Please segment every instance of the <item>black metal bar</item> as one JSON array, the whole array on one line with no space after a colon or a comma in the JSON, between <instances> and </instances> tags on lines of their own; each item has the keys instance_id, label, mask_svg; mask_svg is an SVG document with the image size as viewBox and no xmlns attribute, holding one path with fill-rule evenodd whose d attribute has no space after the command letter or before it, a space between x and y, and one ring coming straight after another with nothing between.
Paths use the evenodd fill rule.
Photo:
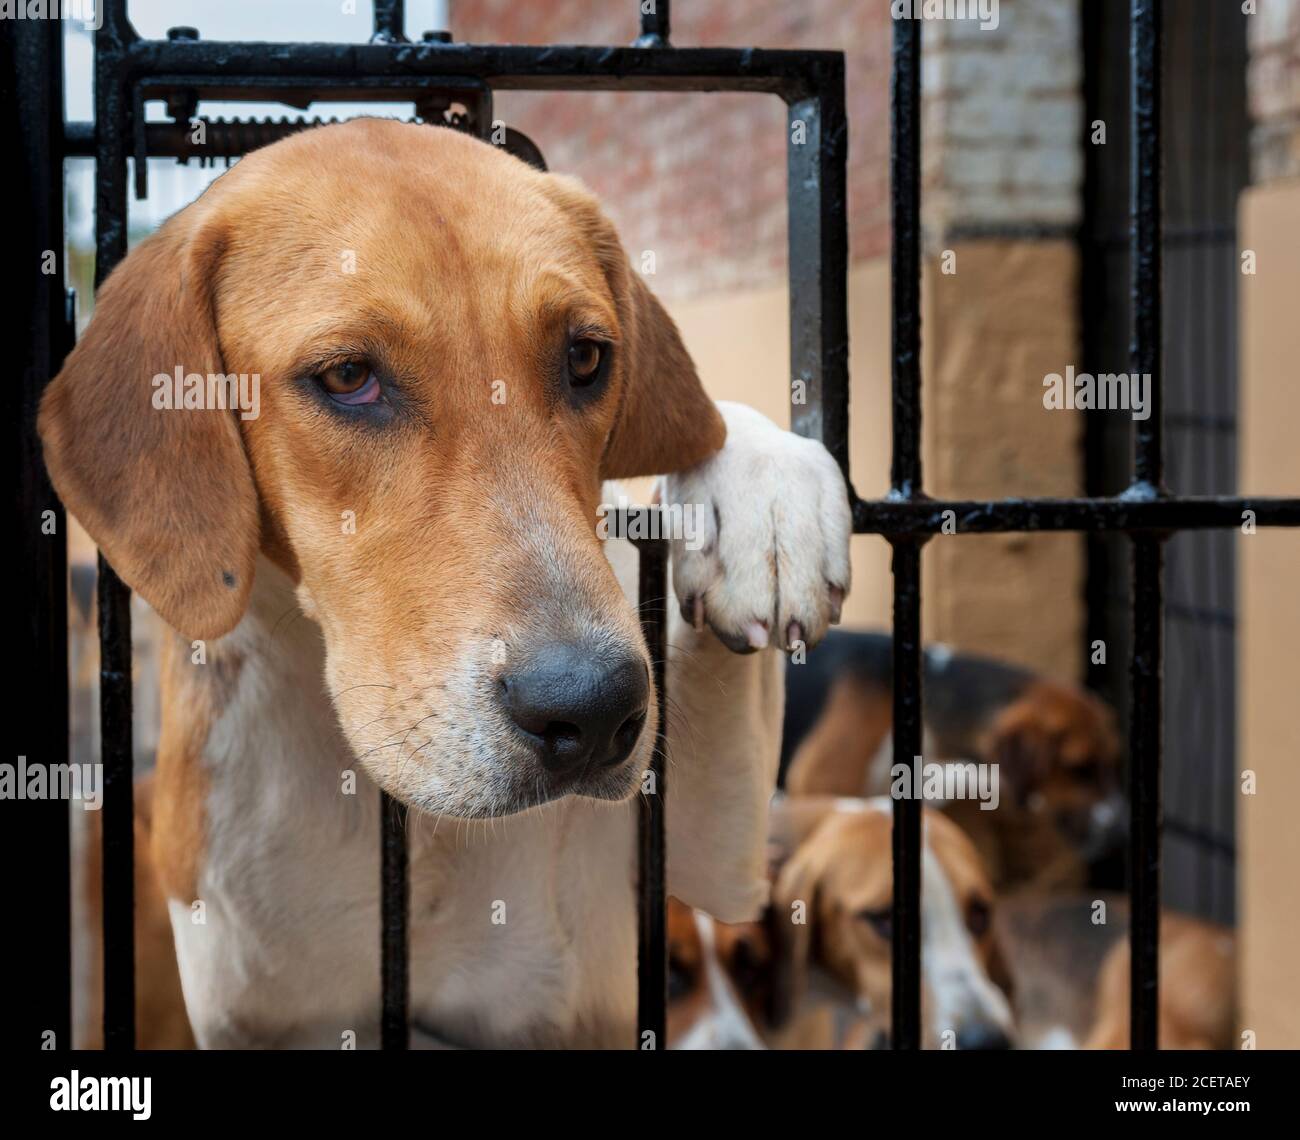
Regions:
<instances>
[{"instance_id":1,"label":"black metal bar","mask_svg":"<svg viewBox=\"0 0 1300 1140\"><path fill-rule=\"evenodd\" d=\"M1161 776L1163 717L1163 536L1135 536L1132 547L1133 638L1131 667L1130 784L1130 959L1131 1047L1136 1050L1158 1049L1158 995L1161 835ZM1149 376L1150 417L1135 424L1134 481L1128 492L1131 497L1157 499L1165 494L1163 478L1162 323L1162 228L1163 214L1161 129L1162 57L1162 0L1131 0L1132 149L1130 170L1132 239L1131 257L1133 326L1130 371Z\"/></svg>"},{"instance_id":2,"label":"black metal bar","mask_svg":"<svg viewBox=\"0 0 1300 1140\"><path fill-rule=\"evenodd\" d=\"M163 75L194 76L206 90L220 93L222 80L260 79L269 92L283 79L314 78L336 89L348 87L363 77L369 82L434 75L481 80L495 89L689 91L744 91L772 93L791 101L814 95L827 67L843 67L839 52L708 47L671 49L577 45L495 45L431 42L392 44L275 43L189 40L145 40L134 37L122 46L122 71L128 79Z\"/></svg>"},{"instance_id":3,"label":"black metal bar","mask_svg":"<svg viewBox=\"0 0 1300 1140\"><path fill-rule=\"evenodd\" d=\"M638 820L638 984L637 1049L666 1048L667 964L665 830L667 719L665 663L667 652L667 576L668 542L663 539L637 541L639 552L639 577L638 598L641 626L651 657L658 702L658 725L648 783L643 787Z\"/></svg>"},{"instance_id":4,"label":"black metal bar","mask_svg":"<svg viewBox=\"0 0 1300 1140\"><path fill-rule=\"evenodd\" d=\"M408 809L406 805L380 791L381 826L381 976L382 998L381 1046L385 1050L406 1050L409 1046L409 948L408 933L409 887L407 834Z\"/></svg>"},{"instance_id":5,"label":"black metal bar","mask_svg":"<svg viewBox=\"0 0 1300 1140\"><path fill-rule=\"evenodd\" d=\"M921 21L906 19L893 21L893 67L891 83L891 197L892 219L891 273L892 303L892 434L891 498L909 499L919 495L922 481L921 448L920 334L920 170L921 122L920 91Z\"/></svg>"},{"instance_id":6,"label":"black metal bar","mask_svg":"<svg viewBox=\"0 0 1300 1140\"><path fill-rule=\"evenodd\" d=\"M383 43L400 43L405 41L405 27L404 0L373 0L373 41Z\"/></svg>"},{"instance_id":7,"label":"black metal bar","mask_svg":"<svg viewBox=\"0 0 1300 1140\"><path fill-rule=\"evenodd\" d=\"M12 731L11 763L23 756L30 767L68 763L67 593L66 518L45 471L35 425L40 396L69 348L65 293L62 177L55 161L62 122L62 29L58 20L8 19L0 21L0 120L3 124L3 151L18 163L9 180L18 224L9 235L15 249L10 301L3 310L7 342L20 346L22 378L7 384L6 405L17 490L11 524L18 555L16 594L10 606L16 636L11 644L9 727ZM65 800L4 798L0 803L0 842L5 866L12 869L3 969L12 982L3 1036L14 1052L71 1048L71 958L69 804Z\"/></svg>"},{"instance_id":8,"label":"black metal bar","mask_svg":"<svg viewBox=\"0 0 1300 1140\"><path fill-rule=\"evenodd\" d=\"M1163 740L1163 540L1157 536L1138 536L1133 539L1133 643L1130 675L1131 699L1129 782L1131 813L1129 863L1130 887L1130 959L1131 1047L1136 1050L1158 1049L1158 979L1162 836L1161 771Z\"/></svg>"},{"instance_id":9,"label":"black metal bar","mask_svg":"<svg viewBox=\"0 0 1300 1140\"><path fill-rule=\"evenodd\" d=\"M102 851L104 995L104 1049L130 1050L135 1044L133 763L130 591L101 555L98 561L97 596L101 661L99 674L100 694L101 758L103 766Z\"/></svg>"},{"instance_id":10,"label":"black metal bar","mask_svg":"<svg viewBox=\"0 0 1300 1140\"><path fill-rule=\"evenodd\" d=\"M106 1049L132 1049L135 1045L133 781L130 591L101 556L99 560L98 587L100 654L100 708L104 793L103 810L104 1043ZM127 149L128 93L118 66L119 51L129 32L122 3L104 4L102 26L95 32L95 122L116 127L98 133L96 149L96 285L97 289L127 251Z\"/></svg>"},{"instance_id":11,"label":"black metal bar","mask_svg":"<svg viewBox=\"0 0 1300 1140\"><path fill-rule=\"evenodd\" d=\"M1228 529L1241 526L1250 511L1256 526L1300 527L1300 498L1262 497L1189 497L1149 499L1120 497L1061 499L948 500L897 501L893 500L857 500L853 505L855 532L898 536L940 534L948 521L958 534L1051 531L1167 531L1197 529Z\"/></svg>"},{"instance_id":12,"label":"black metal bar","mask_svg":"<svg viewBox=\"0 0 1300 1140\"><path fill-rule=\"evenodd\" d=\"M819 440L828 448L848 477L847 187L846 182L847 140L842 59L824 68L817 85L818 95L788 103L788 229L790 298L790 336L793 430Z\"/></svg>"},{"instance_id":13,"label":"black metal bar","mask_svg":"<svg viewBox=\"0 0 1300 1140\"><path fill-rule=\"evenodd\" d=\"M920 415L920 63L921 41L919 20L895 20L891 85L892 315L892 448L890 501L914 502L922 497ZM891 955L891 1043L895 1050L915 1050L921 1048L921 801L909 796L894 799L892 840L893 880ZM909 537L892 541L893 599L893 765L912 771L921 758L922 729L921 646L921 541Z\"/></svg>"},{"instance_id":14,"label":"black metal bar","mask_svg":"<svg viewBox=\"0 0 1300 1140\"><path fill-rule=\"evenodd\" d=\"M919 798L902 797L894 799L892 843L893 873L893 907L891 949L891 1042L893 1049L914 1050L921 1048L921 943L920 939L922 804ZM893 621L893 766L911 771L920 760L922 739L920 543L903 539L892 544L892 565L894 584Z\"/></svg>"},{"instance_id":15,"label":"black metal bar","mask_svg":"<svg viewBox=\"0 0 1300 1140\"><path fill-rule=\"evenodd\" d=\"M634 45L638 47L670 47L670 0L638 0L640 15L640 34Z\"/></svg>"},{"instance_id":16,"label":"black metal bar","mask_svg":"<svg viewBox=\"0 0 1300 1140\"><path fill-rule=\"evenodd\" d=\"M1131 299L1133 318L1131 365L1133 373L1150 376L1150 416L1135 423L1135 484L1154 494L1163 494L1163 431L1161 374L1163 290L1162 251L1163 192L1161 133L1162 91L1162 0L1131 0L1131 72L1132 94L1131 117Z\"/></svg>"}]
</instances>

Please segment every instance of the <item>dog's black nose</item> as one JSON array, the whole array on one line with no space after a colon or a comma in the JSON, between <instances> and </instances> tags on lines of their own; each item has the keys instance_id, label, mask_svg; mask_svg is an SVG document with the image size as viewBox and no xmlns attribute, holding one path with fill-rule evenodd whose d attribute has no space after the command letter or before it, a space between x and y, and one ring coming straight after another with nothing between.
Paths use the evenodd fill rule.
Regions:
<instances>
[{"instance_id":1,"label":"dog's black nose","mask_svg":"<svg viewBox=\"0 0 1300 1140\"><path fill-rule=\"evenodd\" d=\"M979 1022L966 1025L958 1029L955 1041L958 1050L1004 1050L1012 1048L1012 1043L1006 1032L995 1024Z\"/></svg>"},{"instance_id":2,"label":"dog's black nose","mask_svg":"<svg viewBox=\"0 0 1300 1140\"><path fill-rule=\"evenodd\" d=\"M593 654L572 643L558 642L546 645L520 670L502 677L505 705L514 723L536 744L545 769L560 776L589 767L614 767L626 760L636 744L646 720L649 692L647 669L642 659L624 656L611 661Z\"/></svg>"}]
</instances>

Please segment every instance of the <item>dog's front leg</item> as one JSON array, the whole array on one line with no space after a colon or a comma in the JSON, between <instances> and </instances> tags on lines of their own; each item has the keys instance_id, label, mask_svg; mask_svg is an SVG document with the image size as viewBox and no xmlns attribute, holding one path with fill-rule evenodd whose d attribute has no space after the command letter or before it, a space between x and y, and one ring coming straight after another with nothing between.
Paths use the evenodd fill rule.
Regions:
<instances>
[{"instance_id":1,"label":"dog's front leg","mask_svg":"<svg viewBox=\"0 0 1300 1140\"><path fill-rule=\"evenodd\" d=\"M850 508L843 474L822 445L781 430L751 408L719 402L729 432L723 449L696 467L662 480L661 502L683 525L673 527L668 670L667 874L669 892L729 923L754 918L767 899L766 848L768 809L778 766L784 697L784 660L774 649L790 651L797 662L837 618L849 583Z\"/></svg>"}]
</instances>

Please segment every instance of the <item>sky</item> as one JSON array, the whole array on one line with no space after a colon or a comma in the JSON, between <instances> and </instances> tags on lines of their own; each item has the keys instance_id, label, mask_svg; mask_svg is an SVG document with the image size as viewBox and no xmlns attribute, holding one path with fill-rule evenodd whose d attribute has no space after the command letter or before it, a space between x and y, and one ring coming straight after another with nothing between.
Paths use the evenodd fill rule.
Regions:
<instances>
[{"instance_id":1,"label":"sky","mask_svg":"<svg viewBox=\"0 0 1300 1140\"><path fill-rule=\"evenodd\" d=\"M204 40L366 42L371 36L373 16L372 0L128 0L128 15L138 34L147 38L164 38L170 26L196 27ZM148 231L191 200L226 168L223 161L207 169L160 159L149 162L149 200L128 202L132 236ZM90 121L93 117L93 36L79 23L70 19L65 25L65 117L70 121ZM84 159L67 161L69 240L81 246L93 242L93 161ZM448 0L406 0L406 35L416 39L423 30L446 26ZM200 112L209 117L295 117L303 112L277 104L203 103ZM343 118L358 113L410 116L411 106L368 103L317 105L306 115ZM152 121L167 119L161 102L147 105L147 118Z\"/></svg>"}]
</instances>

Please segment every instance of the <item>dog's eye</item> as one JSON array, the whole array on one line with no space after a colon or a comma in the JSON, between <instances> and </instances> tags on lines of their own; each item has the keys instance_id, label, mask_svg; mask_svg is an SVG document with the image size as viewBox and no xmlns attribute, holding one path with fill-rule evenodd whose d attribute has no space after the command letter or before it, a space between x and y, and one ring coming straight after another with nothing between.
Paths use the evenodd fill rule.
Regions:
<instances>
[{"instance_id":1,"label":"dog's eye","mask_svg":"<svg viewBox=\"0 0 1300 1140\"><path fill-rule=\"evenodd\" d=\"M874 930L879 937L886 941L890 941L892 937L892 907L888 906L883 908L858 912L857 918L866 923Z\"/></svg>"},{"instance_id":2,"label":"dog's eye","mask_svg":"<svg viewBox=\"0 0 1300 1140\"><path fill-rule=\"evenodd\" d=\"M571 341L568 350L568 369L571 384L577 387L584 387L594 382L599 376L604 353L604 346L598 341L588 338L581 338Z\"/></svg>"},{"instance_id":3,"label":"dog's eye","mask_svg":"<svg viewBox=\"0 0 1300 1140\"><path fill-rule=\"evenodd\" d=\"M1090 760L1074 765L1068 769L1070 777L1076 782L1082 784L1091 784L1097 782L1101 773L1101 766L1099 762L1094 760Z\"/></svg>"},{"instance_id":4,"label":"dog's eye","mask_svg":"<svg viewBox=\"0 0 1300 1140\"><path fill-rule=\"evenodd\" d=\"M670 1002L679 1000L689 995L694 986L694 979L693 972L677 959L670 956L668 966L668 975L667 998Z\"/></svg>"},{"instance_id":5,"label":"dog's eye","mask_svg":"<svg viewBox=\"0 0 1300 1140\"><path fill-rule=\"evenodd\" d=\"M976 898L971 900L968 906L966 920L968 929L974 938L982 938L990 929L992 918L992 913L990 905L982 899Z\"/></svg>"},{"instance_id":6,"label":"dog's eye","mask_svg":"<svg viewBox=\"0 0 1300 1140\"><path fill-rule=\"evenodd\" d=\"M376 402L380 395L380 387L368 363L360 360L342 362L316 375L316 381L336 402L347 405L362 405Z\"/></svg>"}]
</instances>

